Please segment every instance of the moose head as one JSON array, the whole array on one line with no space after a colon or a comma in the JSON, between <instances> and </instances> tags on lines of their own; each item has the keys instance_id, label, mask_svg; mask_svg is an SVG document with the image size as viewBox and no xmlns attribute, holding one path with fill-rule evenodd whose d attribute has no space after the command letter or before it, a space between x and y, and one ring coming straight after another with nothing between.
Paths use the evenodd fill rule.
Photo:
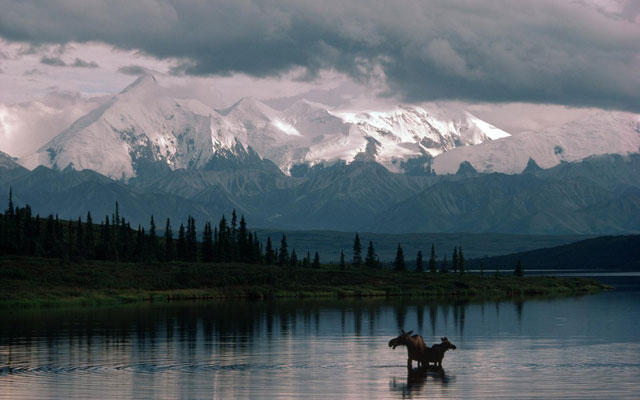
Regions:
<instances>
[{"instance_id":1,"label":"moose head","mask_svg":"<svg viewBox=\"0 0 640 400\"><path fill-rule=\"evenodd\" d=\"M410 339L413 332L414 331L405 332L401 329L401 333L398 337L391 339L388 344L388 345L394 349L398 346L406 346Z\"/></svg>"},{"instance_id":2,"label":"moose head","mask_svg":"<svg viewBox=\"0 0 640 400\"><path fill-rule=\"evenodd\" d=\"M450 350L448 349L455 350L456 348L456 346L449 341L447 337L441 337L441 341L440 346L443 346L445 350Z\"/></svg>"}]
</instances>

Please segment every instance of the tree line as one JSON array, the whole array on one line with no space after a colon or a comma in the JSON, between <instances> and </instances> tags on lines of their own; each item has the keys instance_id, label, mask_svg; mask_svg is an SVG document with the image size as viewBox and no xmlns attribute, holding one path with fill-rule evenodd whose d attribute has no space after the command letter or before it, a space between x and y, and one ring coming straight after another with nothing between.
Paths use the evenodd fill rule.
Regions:
<instances>
[{"instance_id":1,"label":"tree line","mask_svg":"<svg viewBox=\"0 0 640 400\"><path fill-rule=\"evenodd\" d=\"M115 202L114 213L107 215L97 224L89 211L84 220L80 216L75 220L63 220L51 214L44 218L38 214L34 215L29 204L22 207L14 206L12 190L10 188L8 206L0 216L0 255L24 255L73 260L101 260L131 262L169 262L174 261L197 262L237 262L253 264L320 267L320 259L317 251L312 258L309 252L300 258L294 249L289 250L285 234L281 237L280 248L273 248L270 236L264 246L259 240L256 232L249 231L244 215L238 218L234 209L229 222L223 215L217 224L205 223L199 240L195 219L189 215L186 222L179 225L176 236L170 218L165 219L163 235L158 235L155 218L152 214L147 230L139 224L134 230L129 221L120 215L119 204Z\"/></svg>"},{"instance_id":2,"label":"tree line","mask_svg":"<svg viewBox=\"0 0 640 400\"><path fill-rule=\"evenodd\" d=\"M450 265L446 254L440 262L437 260L434 243L431 247L430 256L426 263L421 250L417 252L415 260L415 272L423 272L428 271L434 273L438 272L447 273L451 268L454 273L464 274L466 267L462 246L454 247ZM365 258L362 257L362 245L358 234L356 232L353 243L353 257L351 263L352 266L357 267L364 266L372 268L382 267L383 265L376 252L373 242L369 241L366 252ZM391 265L395 271L406 271L408 268L403 249L401 244L398 244L396 255ZM345 269L346 265L344 251L341 251L340 258L340 266Z\"/></svg>"},{"instance_id":3,"label":"tree line","mask_svg":"<svg viewBox=\"0 0 640 400\"><path fill-rule=\"evenodd\" d=\"M454 247L451 257L450 263L445 253L442 260L438 261L434 244L432 244L428 261L425 263L422 251L420 249L416 254L414 271L419 273L427 271L431 273L447 273L451 271L455 273L462 275L467 271L465 256L461 245ZM373 242L369 241L364 262L362 256L362 247L358 232L356 232L353 243L353 256L351 264L356 267L364 266L372 268L382 267L383 265L376 253ZM400 272L409 270L405 261L404 251L401 244L398 244L396 255L391 265L392 269ZM520 277L524 276L524 267L519 259L513 271L514 275ZM346 265L344 251L340 252L340 266L344 269ZM480 274L484 276L484 266L481 262L480 267ZM495 274L498 275L497 269Z\"/></svg>"},{"instance_id":4,"label":"tree line","mask_svg":"<svg viewBox=\"0 0 640 400\"><path fill-rule=\"evenodd\" d=\"M116 201L112 215L106 215L99 223L95 223L89 211L84 220L80 217L75 220L62 220L56 215L51 214L44 218L33 214L30 206L19 207L14 205L12 192L10 188L7 208L0 216L0 255L25 255L73 260L101 260L131 262L169 262L176 261L218 263L231 262L285 266L320 267L320 258L317 250L313 255L308 251L301 256L293 249L289 250L286 235L282 236L278 247L267 237L264 247L256 232L249 231L244 215L238 220L236 212L232 212L230 221L223 215L217 224L205 223L199 241L195 218L189 215L186 222L179 225L176 237L170 218L165 219L163 235L158 235L154 215L150 217L148 230L140 225L134 230L126 219L120 215L119 205ZM436 256L434 243L432 244L429 258L425 264L422 251L417 252L415 260L415 272L447 273L451 269L454 273L465 274L466 266L462 246L455 247L449 264L446 253L440 262ZM364 258L362 245L358 233L354 236L352 261L348 265L343 251L341 251L339 265L341 269L366 267L379 269L383 265L376 252L373 242L369 241ZM393 270L401 272L408 270L402 246L398 244L396 256L392 264ZM515 271L516 275L522 276L523 268L520 262Z\"/></svg>"}]
</instances>

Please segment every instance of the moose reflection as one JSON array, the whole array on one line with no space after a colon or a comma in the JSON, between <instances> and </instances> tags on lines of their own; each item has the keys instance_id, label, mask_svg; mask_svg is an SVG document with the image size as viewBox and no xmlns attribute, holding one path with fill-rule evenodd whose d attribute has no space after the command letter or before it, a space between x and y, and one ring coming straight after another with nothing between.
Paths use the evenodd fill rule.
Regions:
<instances>
[{"instance_id":1,"label":"moose reflection","mask_svg":"<svg viewBox=\"0 0 640 400\"><path fill-rule=\"evenodd\" d=\"M451 343L446 337L441 337L441 343L435 344L430 347L425 344L421 335L411 335L414 331L404 332L402 329L400 336L390 340L388 345L394 349L398 346L405 346L408 352L407 367L411 370L414 359L418 363L418 367L424 367L429 368L431 363L433 363L433 367L441 369L445 352L451 349L456 349L456 346Z\"/></svg>"},{"instance_id":2,"label":"moose reflection","mask_svg":"<svg viewBox=\"0 0 640 400\"><path fill-rule=\"evenodd\" d=\"M402 398L412 398L425 389L427 382L427 377L432 377L431 382L439 384L442 387L448 385L451 378L445 373L444 369L431 370L426 368L417 368L415 369L408 369L407 372L406 383L403 382L396 377L392 378L390 382L390 390L393 392L397 392L401 393Z\"/></svg>"}]
</instances>

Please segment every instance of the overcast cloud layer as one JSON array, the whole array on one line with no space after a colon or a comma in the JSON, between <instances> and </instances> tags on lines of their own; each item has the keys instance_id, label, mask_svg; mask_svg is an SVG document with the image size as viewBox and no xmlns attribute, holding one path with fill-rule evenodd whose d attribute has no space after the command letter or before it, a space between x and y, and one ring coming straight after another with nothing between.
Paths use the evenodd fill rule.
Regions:
<instances>
[{"instance_id":1,"label":"overcast cloud layer","mask_svg":"<svg viewBox=\"0 0 640 400\"><path fill-rule=\"evenodd\" d=\"M441 0L435 1L400 0L380 2L366 0L336 1L267 0L263 1L210 1L118 0L20 1L0 0L0 36L13 41L25 41L34 44L97 41L128 50L140 50L157 58L174 60L174 72L195 75L227 74L237 72L258 76L276 76L297 67L306 67L306 78L322 70L337 70L357 80L376 82L408 101L455 99L478 101L518 101L606 107L640 111L640 2L633 0L610 0L605 2L540 0L534 2Z\"/></svg>"}]
</instances>

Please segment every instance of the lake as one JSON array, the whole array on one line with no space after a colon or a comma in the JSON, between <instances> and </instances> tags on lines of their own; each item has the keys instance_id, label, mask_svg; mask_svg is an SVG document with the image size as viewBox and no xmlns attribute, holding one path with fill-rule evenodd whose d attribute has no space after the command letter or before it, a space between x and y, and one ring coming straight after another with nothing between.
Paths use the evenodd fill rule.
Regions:
<instances>
[{"instance_id":1,"label":"lake","mask_svg":"<svg viewBox=\"0 0 640 400\"><path fill-rule=\"evenodd\" d=\"M640 391L640 293L637 276L608 277L608 283L624 282L624 290L579 297L519 301L438 303L411 300L284 301L280 302L186 302L155 305L151 304L109 308L0 311L0 399L35 398L75 399L146 398L226 399L231 398L523 398L637 398ZM406 370L406 348L390 349L387 344L402 328L420 333L431 344L446 336L458 347L444 356L444 373L413 374Z\"/></svg>"}]
</instances>

